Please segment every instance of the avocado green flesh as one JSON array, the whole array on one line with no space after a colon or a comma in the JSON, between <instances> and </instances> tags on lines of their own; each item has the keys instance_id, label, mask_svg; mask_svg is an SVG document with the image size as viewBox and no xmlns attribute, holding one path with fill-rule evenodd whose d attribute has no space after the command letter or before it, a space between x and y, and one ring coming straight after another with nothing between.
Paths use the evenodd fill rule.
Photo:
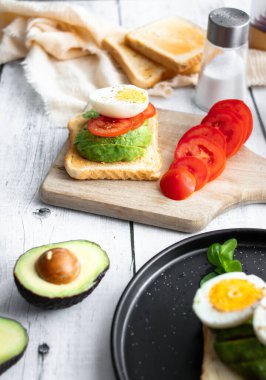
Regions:
<instances>
[{"instance_id":1,"label":"avocado green flesh","mask_svg":"<svg viewBox=\"0 0 266 380\"><path fill-rule=\"evenodd\" d=\"M216 340L217 342L221 342L229 340L242 338L249 337L254 337L254 332L252 322L248 323L246 323L242 325L236 327L218 330L214 331L216 335Z\"/></svg>"},{"instance_id":2,"label":"avocado green flesh","mask_svg":"<svg viewBox=\"0 0 266 380\"><path fill-rule=\"evenodd\" d=\"M253 360L264 358L266 357L266 346L260 343L257 338L253 337L254 338L248 338L230 341L222 342L215 342L214 348L220 358L223 362L227 364Z\"/></svg>"},{"instance_id":3,"label":"avocado green flesh","mask_svg":"<svg viewBox=\"0 0 266 380\"><path fill-rule=\"evenodd\" d=\"M82 157L91 161L109 163L123 161L132 161L144 155L146 148L150 145L152 137L152 133L147 120L142 126L125 134L115 137L100 137L94 135L88 131L87 127L84 127L80 133L76 137L75 142L78 151Z\"/></svg>"},{"instance_id":4,"label":"avocado green flesh","mask_svg":"<svg viewBox=\"0 0 266 380\"><path fill-rule=\"evenodd\" d=\"M8 319L9 318L0 317L0 366L15 357L21 354L25 349L28 343L28 336L26 331L21 324L14 320Z\"/></svg>"},{"instance_id":5,"label":"avocado green flesh","mask_svg":"<svg viewBox=\"0 0 266 380\"><path fill-rule=\"evenodd\" d=\"M256 337L253 330L252 322L249 322L240 326L230 329L219 330L215 331L216 335L214 344L214 348L221 361L222 361L232 369L237 372L246 379L251 380L266 380L266 346L260 343Z\"/></svg>"},{"instance_id":6,"label":"avocado green flesh","mask_svg":"<svg viewBox=\"0 0 266 380\"><path fill-rule=\"evenodd\" d=\"M99 276L109 268L109 259L105 251L103 251L99 245L85 240L78 240L76 241L70 241L46 245L30 249L21 256L20 257L15 265L14 274L19 283L23 285L28 290L37 295L50 298L58 298L70 297L84 292L93 287ZM76 255L80 263L81 271L77 278L68 284L57 285L57 284L50 283L42 279L35 270L35 264L36 262L43 252L56 247L65 248L69 250Z\"/></svg>"},{"instance_id":7,"label":"avocado green flesh","mask_svg":"<svg viewBox=\"0 0 266 380\"><path fill-rule=\"evenodd\" d=\"M245 362L237 364L232 365L232 369L233 369L245 378L249 380L266 380L266 358L262 359L261 359L254 361Z\"/></svg>"}]
</instances>

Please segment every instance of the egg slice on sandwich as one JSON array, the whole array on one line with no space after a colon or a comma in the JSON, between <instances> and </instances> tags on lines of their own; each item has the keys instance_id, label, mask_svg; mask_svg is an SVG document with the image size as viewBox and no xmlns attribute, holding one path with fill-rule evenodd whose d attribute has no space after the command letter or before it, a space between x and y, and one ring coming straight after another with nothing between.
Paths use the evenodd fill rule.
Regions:
<instances>
[{"instance_id":1,"label":"egg slice on sandwich","mask_svg":"<svg viewBox=\"0 0 266 380\"><path fill-rule=\"evenodd\" d=\"M144 111L147 107L149 102L148 97L147 91L137 87L133 85L120 85L120 86L101 88L92 93L90 97L90 101L92 108L102 115L113 118L128 118L133 117L139 114Z\"/></svg>"},{"instance_id":2,"label":"egg slice on sandwich","mask_svg":"<svg viewBox=\"0 0 266 380\"><path fill-rule=\"evenodd\" d=\"M262 300L255 310L253 318L253 325L254 331L258 339L262 344L266 345L266 297L262 299Z\"/></svg>"},{"instance_id":3,"label":"egg slice on sandwich","mask_svg":"<svg viewBox=\"0 0 266 380\"><path fill-rule=\"evenodd\" d=\"M221 275L214 278L205 283L196 293L193 303L193 308L196 314L202 323L212 328L224 328L237 326L243 323L252 317L255 308L265 295L265 289L266 285L264 281L255 275L247 275L241 272L233 272Z\"/></svg>"}]
</instances>

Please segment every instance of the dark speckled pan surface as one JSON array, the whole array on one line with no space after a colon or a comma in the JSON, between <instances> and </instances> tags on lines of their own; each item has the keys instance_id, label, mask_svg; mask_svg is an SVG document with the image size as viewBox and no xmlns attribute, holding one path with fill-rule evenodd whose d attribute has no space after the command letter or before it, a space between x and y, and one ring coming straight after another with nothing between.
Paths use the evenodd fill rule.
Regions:
<instances>
[{"instance_id":1,"label":"dark speckled pan surface","mask_svg":"<svg viewBox=\"0 0 266 380\"><path fill-rule=\"evenodd\" d=\"M193 313L191 306L193 298L201 277L211 269L206 258L206 248L214 242L222 243L228 239L235 238L239 241L236 256L242 262L245 272L257 275L266 280L266 230L250 229L232 229L230 230L220 230L194 236L184 240L168 248L157 255L151 260L137 273L124 292L117 306L112 325L111 342L112 355L115 372L119 380L199 380L202 360L202 342L201 325Z\"/></svg>"}]
</instances>

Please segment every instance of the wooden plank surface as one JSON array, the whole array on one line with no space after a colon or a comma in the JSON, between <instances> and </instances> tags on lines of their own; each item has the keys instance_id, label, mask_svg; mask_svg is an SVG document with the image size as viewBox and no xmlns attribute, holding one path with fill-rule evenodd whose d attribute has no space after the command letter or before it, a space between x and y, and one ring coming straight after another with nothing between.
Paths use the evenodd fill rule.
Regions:
<instances>
[{"instance_id":1,"label":"wooden plank surface","mask_svg":"<svg viewBox=\"0 0 266 380\"><path fill-rule=\"evenodd\" d=\"M168 245L189 236L185 234L153 227L140 225L53 207L46 209L38 197L38 189L41 182L60 149L62 142L67 137L67 130L50 125L45 115L41 101L25 81L19 62L5 66L0 82L0 130L2 145L0 152L1 185L2 183L0 210L2 218L1 239L0 281L2 293L0 301L0 313L18 319L30 330L30 344L26 354L20 362L0 378L4 380L73 380L110 380L114 379L110 358L109 345L110 324L115 305L123 289L133 272L159 251ZM16 259L27 248L45 243L79 238L85 238L97 241L107 250L111 259L111 267L107 276L91 296L81 304L70 309L57 312L43 312L27 305L15 289L12 278L12 269ZM134 27L166 15L179 14L206 26L206 16L212 8L228 5L246 9L250 7L250 0L193 0L186 2L179 0L84 0L77 3L129 28ZM265 205L251 205L237 208L218 217L205 230L239 227L251 227L266 228ZM257 115L258 111L265 127L266 119L264 102L266 89L252 89L257 110L250 95L248 101L255 117L255 128L247 146L262 155L266 156L266 144ZM200 113L193 102L194 88L176 90L170 99L153 99L156 106L187 112ZM38 346L45 342L50 345L50 353L45 356L38 354Z\"/></svg>"},{"instance_id":2,"label":"wooden plank surface","mask_svg":"<svg viewBox=\"0 0 266 380\"><path fill-rule=\"evenodd\" d=\"M0 314L17 319L22 322L29 332L30 343L22 360L0 377L4 380L57 380L89 379L94 380L113 379L109 342L110 325L115 306L122 291L132 275L132 259L129 223L97 216L89 216L85 214L53 207L45 208L38 196L39 186L67 136L67 129L51 125L45 116L41 100L26 82L22 68L18 62L4 66L0 86L0 130L2 145L0 150L1 190L1 229L0 238L1 244L0 279L1 289ZM64 241L70 239L87 239L98 242L108 253L111 261L110 269L97 289L84 301L68 310L44 312L28 305L17 292L13 281L12 272L15 262L19 255L29 248L50 242ZM118 22L117 4L110 0L88 3L89 8ZM47 343L51 349L45 357L38 353L39 344Z\"/></svg>"}]
</instances>

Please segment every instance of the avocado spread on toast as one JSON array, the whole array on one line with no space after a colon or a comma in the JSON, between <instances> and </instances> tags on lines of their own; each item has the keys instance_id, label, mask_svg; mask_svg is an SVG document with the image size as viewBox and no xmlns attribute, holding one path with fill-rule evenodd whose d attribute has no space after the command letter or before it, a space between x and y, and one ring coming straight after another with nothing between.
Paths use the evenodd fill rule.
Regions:
<instances>
[{"instance_id":1,"label":"avocado spread on toast","mask_svg":"<svg viewBox=\"0 0 266 380\"><path fill-rule=\"evenodd\" d=\"M266 380L266 346L265 346L259 342L254 333L251 321L236 327L218 330L215 331L215 339L214 348L219 358L223 362L246 379L251 380Z\"/></svg>"},{"instance_id":2,"label":"avocado spread on toast","mask_svg":"<svg viewBox=\"0 0 266 380\"><path fill-rule=\"evenodd\" d=\"M84 158L91 161L109 163L123 161L132 161L143 156L147 147L150 145L152 138L152 132L148 125L148 120L146 120L142 126L117 137L99 137L89 132L86 126L77 134L74 144L75 144L80 155Z\"/></svg>"}]
</instances>

